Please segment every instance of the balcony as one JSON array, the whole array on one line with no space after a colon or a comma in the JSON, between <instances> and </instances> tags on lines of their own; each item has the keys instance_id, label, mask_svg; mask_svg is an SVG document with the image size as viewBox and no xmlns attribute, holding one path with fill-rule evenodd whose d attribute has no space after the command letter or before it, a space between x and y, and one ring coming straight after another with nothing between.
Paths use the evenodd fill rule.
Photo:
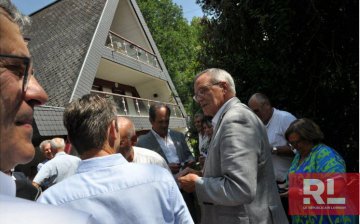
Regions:
<instances>
[{"instance_id":1,"label":"balcony","mask_svg":"<svg viewBox=\"0 0 360 224\"><path fill-rule=\"evenodd\" d=\"M158 69L161 69L156 56L153 54L144 49L112 31L109 31L108 37L106 41L106 46L119 53L128 56L148 65L149 65Z\"/></svg>"},{"instance_id":2,"label":"balcony","mask_svg":"<svg viewBox=\"0 0 360 224\"><path fill-rule=\"evenodd\" d=\"M176 104L157 101L141 98L134 97L130 96L117 94L93 90L92 89L91 93L101 95L111 99L115 104L117 108L118 114L124 116L131 116L148 117L149 115L148 110L149 112L150 105L154 103L160 103L165 104L169 107L171 111L171 116L169 117L176 118L184 118L184 116L181 111L179 106Z\"/></svg>"}]
</instances>

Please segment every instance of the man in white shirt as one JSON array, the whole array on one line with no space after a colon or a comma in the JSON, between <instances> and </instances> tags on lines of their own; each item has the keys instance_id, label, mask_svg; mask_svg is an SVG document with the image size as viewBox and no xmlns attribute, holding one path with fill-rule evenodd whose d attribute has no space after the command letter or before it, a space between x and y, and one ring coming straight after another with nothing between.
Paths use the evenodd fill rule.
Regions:
<instances>
[{"instance_id":1,"label":"man in white shirt","mask_svg":"<svg viewBox=\"0 0 360 224\"><path fill-rule=\"evenodd\" d=\"M1 138L0 145L0 222L3 224L10 224L15 223L19 224L46 223L68 223L69 219L73 223L93 223L90 215L80 212L44 205L15 197L16 189L15 182L11 176L5 174L19 164L25 164L31 161L35 153L35 149L32 143L32 135L33 131L32 126L34 106L43 104L47 101L48 97L46 93L36 80L33 74L30 54L21 32L21 27L28 19L22 15L10 1L6 0L1 0L0 3L0 110L0 134ZM50 221L45 217L51 217Z\"/></svg>"},{"instance_id":2,"label":"man in white shirt","mask_svg":"<svg viewBox=\"0 0 360 224\"><path fill-rule=\"evenodd\" d=\"M137 143L137 138L134 123L128 118L119 116L117 119L119 128L119 132L121 137L119 149L119 152L130 162L148 164L152 164L160 166L166 169L171 173L171 172L165 160L157 153L151 150L145 148L133 146Z\"/></svg>"},{"instance_id":3,"label":"man in white shirt","mask_svg":"<svg viewBox=\"0 0 360 224\"><path fill-rule=\"evenodd\" d=\"M33 183L37 187L42 187L43 190L57 183L74 174L77 168L80 161L78 157L66 154L65 151L65 142L63 138L55 138L50 141L51 149L52 153L55 154L55 157L42 166L42 167L34 178Z\"/></svg>"},{"instance_id":4,"label":"man in white shirt","mask_svg":"<svg viewBox=\"0 0 360 224\"><path fill-rule=\"evenodd\" d=\"M288 112L279 110L273 108L268 97L261 93L254 93L249 100L248 105L261 120L266 127L269 142L272 147L272 160L273 162L276 181L279 183L283 183L285 181L287 173L293 159L295 153L291 147L287 144L285 137L285 133L290 124L297 118Z\"/></svg>"}]
</instances>

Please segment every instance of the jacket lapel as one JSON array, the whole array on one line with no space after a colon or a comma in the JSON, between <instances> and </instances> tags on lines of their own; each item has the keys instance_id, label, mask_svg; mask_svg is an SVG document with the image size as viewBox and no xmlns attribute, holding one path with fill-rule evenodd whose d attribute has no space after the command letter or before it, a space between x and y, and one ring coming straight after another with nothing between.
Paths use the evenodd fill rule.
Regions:
<instances>
[{"instance_id":1,"label":"jacket lapel","mask_svg":"<svg viewBox=\"0 0 360 224\"><path fill-rule=\"evenodd\" d=\"M168 163L167 159L161 147L153 133L150 130L149 135L149 145L154 147L151 149L156 152L162 156L165 160Z\"/></svg>"}]
</instances>

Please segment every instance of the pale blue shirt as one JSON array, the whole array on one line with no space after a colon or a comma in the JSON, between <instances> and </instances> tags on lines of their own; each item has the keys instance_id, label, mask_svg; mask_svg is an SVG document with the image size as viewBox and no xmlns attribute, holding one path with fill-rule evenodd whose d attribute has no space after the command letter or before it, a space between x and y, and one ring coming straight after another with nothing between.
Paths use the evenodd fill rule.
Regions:
<instances>
[{"instance_id":1,"label":"pale blue shirt","mask_svg":"<svg viewBox=\"0 0 360 224\"><path fill-rule=\"evenodd\" d=\"M64 152L58 152L53 159L52 159L44 164L34 178L34 182L42 186L47 187L57 183L74 174L77 169L78 165L81 159L75 156L69 155Z\"/></svg>"},{"instance_id":2,"label":"pale blue shirt","mask_svg":"<svg viewBox=\"0 0 360 224\"><path fill-rule=\"evenodd\" d=\"M44 204L38 203L20 198L15 197L16 189L15 181L12 178L12 177L5 174L0 171L0 223L3 224L46 224L50 223L55 224L60 224L69 223L70 219L70 223L83 224L100 224L100 222L96 222L90 214L82 212L72 209L72 210ZM46 219L44 215L47 217Z\"/></svg>"},{"instance_id":3,"label":"pale blue shirt","mask_svg":"<svg viewBox=\"0 0 360 224\"><path fill-rule=\"evenodd\" d=\"M168 162L171 163L180 163L180 160L178 154L177 156L177 151L174 143L170 135L170 131L169 129L167 135L164 139L153 130L151 130L163 151L165 155Z\"/></svg>"},{"instance_id":4,"label":"pale blue shirt","mask_svg":"<svg viewBox=\"0 0 360 224\"><path fill-rule=\"evenodd\" d=\"M162 223L193 223L191 216L179 190L172 176L166 169L153 165L128 163L121 154L115 154L113 155L93 158L81 161L76 174L53 186L46 190L38 200L40 202L76 209L89 212L100 222L109 224L122 223L157 224Z\"/></svg>"}]
</instances>

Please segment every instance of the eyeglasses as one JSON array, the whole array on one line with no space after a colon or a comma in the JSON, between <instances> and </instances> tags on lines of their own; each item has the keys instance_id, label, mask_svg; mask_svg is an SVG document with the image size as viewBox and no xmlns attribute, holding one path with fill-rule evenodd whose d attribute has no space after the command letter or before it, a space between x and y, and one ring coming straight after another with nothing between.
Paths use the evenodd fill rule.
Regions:
<instances>
[{"instance_id":1,"label":"eyeglasses","mask_svg":"<svg viewBox=\"0 0 360 224\"><path fill-rule=\"evenodd\" d=\"M206 85L205 85L201 87L199 87L198 92L193 96L193 100L196 102L198 102L198 98L200 97L204 97L205 94L209 91L209 87L213 87L212 86L220 84L222 82L215 82L217 83L213 83Z\"/></svg>"},{"instance_id":2,"label":"eyeglasses","mask_svg":"<svg viewBox=\"0 0 360 224\"><path fill-rule=\"evenodd\" d=\"M300 140L294 141L288 141L290 147L291 146L292 147L297 145L298 144L302 141L303 141L301 138Z\"/></svg>"},{"instance_id":3,"label":"eyeglasses","mask_svg":"<svg viewBox=\"0 0 360 224\"><path fill-rule=\"evenodd\" d=\"M31 59L28 57L24 57L13 55L6 55L0 54L0 67L6 68L7 69L20 78L22 78L22 90L23 94L27 89L28 85L30 79L33 74L33 69L30 73L29 70L31 66ZM2 58L9 58L9 60L6 60Z\"/></svg>"}]
</instances>

